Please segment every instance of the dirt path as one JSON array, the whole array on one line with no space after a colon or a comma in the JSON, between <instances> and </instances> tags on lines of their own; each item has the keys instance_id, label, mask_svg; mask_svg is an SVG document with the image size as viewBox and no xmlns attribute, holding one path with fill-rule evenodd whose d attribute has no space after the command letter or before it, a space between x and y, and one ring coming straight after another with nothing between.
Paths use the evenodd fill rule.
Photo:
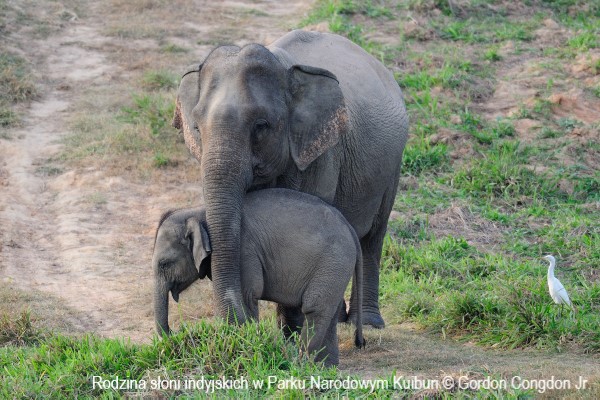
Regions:
<instances>
[{"instance_id":1,"label":"dirt path","mask_svg":"<svg viewBox=\"0 0 600 400\"><path fill-rule=\"evenodd\" d=\"M106 36L107 10L91 2L83 17L72 21L57 33L34 41L25 51L44 63L35 69L43 78L39 98L31 104L20 128L10 132L11 140L0 140L0 219L2 246L0 250L0 278L4 286L47 298L45 312L34 312L49 325L82 332L92 332L109 337L128 337L135 341L149 341L153 331L150 262L153 231L161 213L174 206L181 206L178 200L185 197L201 200L200 188L185 186L167 178L156 186L133 183L126 174L115 176L100 168L73 168L51 161L62 148L60 141L70 130L72 113L76 112L88 89L125 79L133 73L124 65L113 62L116 38ZM253 41L267 43L286 32L281 21L299 20L310 5L305 2L204 2L205 18L191 19L184 24L189 31L205 37L223 30L224 22L235 25L235 19L229 10L256 15L251 24L235 28L241 44ZM149 51L159 51L159 42L150 40L119 40L118 51L135 53L142 44ZM180 307L180 315L202 303L203 315L211 315L210 292L202 287L195 289L201 298ZM197 44L198 36L174 38L180 44L195 50L199 61L212 46Z\"/></svg>"}]
</instances>

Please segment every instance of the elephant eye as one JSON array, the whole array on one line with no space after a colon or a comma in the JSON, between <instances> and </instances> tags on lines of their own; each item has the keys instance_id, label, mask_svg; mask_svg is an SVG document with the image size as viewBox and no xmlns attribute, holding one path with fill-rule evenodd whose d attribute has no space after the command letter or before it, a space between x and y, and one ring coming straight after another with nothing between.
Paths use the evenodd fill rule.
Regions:
<instances>
[{"instance_id":1,"label":"elephant eye","mask_svg":"<svg viewBox=\"0 0 600 400\"><path fill-rule=\"evenodd\" d=\"M160 260L158 264L160 270L166 270L170 263L168 260Z\"/></svg>"},{"instance_id":2,"label":"elephant eye","mask_svg":"<svg viewBox=\"0 0 600 400\"><path fill-rule=\"evenodd\" d=\"M269 127L269 122L263 119L259 119L255 122L254 127L254 131L257 132L263 131Z\"/></svg>"}]
</instances>

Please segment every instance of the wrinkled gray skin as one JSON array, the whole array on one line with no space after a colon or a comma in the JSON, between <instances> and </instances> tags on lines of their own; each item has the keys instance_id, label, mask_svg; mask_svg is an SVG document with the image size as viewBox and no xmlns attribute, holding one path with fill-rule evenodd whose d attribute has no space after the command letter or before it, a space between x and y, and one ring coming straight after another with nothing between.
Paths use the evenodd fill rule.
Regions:
<instances>
[{"instance_id":1,"label":"wrinkled gray skin","mask_svg":"<svg viewBox=\"0 0 600 400\"><path fill-rule=\"evenodd\" d=\"M408 121L401 92L391 73L378 61L352 42L337 35L293 30L267 47L254 44L243 47L227 46L215 48L201 65L191 66L181 81L173 125L182 130L186 143L201 165L208 226L213 248L212 259L213 280L219 313L231 321L244 322L243 301L240 279L240 221L244 193L266 187L283 187L315 195L340 210L356 231L362 248L364 271L363 322L379 328L385 326L378 307L379 264L383 240L396 192L403 149L407 139ZM291 325L301 323L303 314L298 309L279 307L279 315ZM356 299L351 299L348 318L356 319ZM345 307L340 307L342 320L346 318Z\"/></svg>"},{"instance_id":2,"label":"wrinkled gray skin","mask_svg":"<svg viewBox=\"0 0 600 400\"><path fill-rule=\"evenodd\" d=\"M266 189L248 194L244 201L241 228L241 289L245 316L255 320L259 317L258 300L269 300L286 307L300 308L305 317L300 336L309 353L327 365L339 364L337 332L337 310L350 279L354 274L353 290L360 306L362 299L361 287L362 263L360 244L353 229L339 211L313 196L287 189ZM180 294L197 279L212 276L211 261L212 248L206 228L206 211L203 207L170 212L164 215L158 227L152 263L155 275L155 314L157 330L169 333L168 318L168 291L177 302ZM358 348L364 345L360 311L354 340ZM287 337L298 331L298 326L282 326Z\"/></svg>"}]
</instances>

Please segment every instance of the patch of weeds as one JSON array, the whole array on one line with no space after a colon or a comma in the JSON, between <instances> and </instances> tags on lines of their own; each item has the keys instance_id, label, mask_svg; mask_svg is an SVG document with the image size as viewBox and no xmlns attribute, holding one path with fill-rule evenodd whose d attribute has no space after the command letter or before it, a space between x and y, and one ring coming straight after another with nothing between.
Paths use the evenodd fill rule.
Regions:
<instances>
[{"instance_id":1,"label":"patch of weeds","mask_svg":"<svg viewBox=\"0 0 600 400\"><path fill-rule=\"evenodd\" d=\"M403 88L408 88L419 91L428 90L434 87L439 86L444 88L453 89L459 87L460 83L466 79L469 68L469 64L462 64L462 69L449 63L445 63L442 67L438 69L422 70L417 72L400 75L397 75L398 84Z\"/></svg>"},{"instance_id":2,"label":"patch of weeds","mask_svg":"<svg viewBox=\"0 0 600 400\"><path fill-rule=\"evenodd\" d=\"M185 53L189 51L189 50L183 47L179 46L175 44L170 43L161 47L161 51L165 53L170 53L174 54Z\"/></svg>"},{"instance_id":3,"label":"patch of weeds","mask_svg":"<svg viewBox=\"0 0 600 400\"><path fill-rule=\"evenodd\" d=\"M532 110L528 109L524 104L520 104L518 109L513 116L516 119L533 119L534 117Z\"/></svg>"},{"instance_id":4,"label":"patch of weeds","mask_svg":"<svg viewBox=\"0 0 600 400\"><path fill-rule=\"evenodd\" d=\"M594 2L590 2L583 0L543 0L540 4L551 9L564 18L567 14L575 18L584 18L586 19L592 16L600 17L600 5Z\"/></svg>"},{"instance_id":5,"label":"patch of weeds","mask_svg":"<svg viewBox=\"0 0 600 400\"><path fill-rule=\"evenodd\" d=\"M426 137L418 140L413 141L406 146L403 155L403 160L402 171L409 174L418 175L425 171L435 171L441 169L448 162L448 155L447 146L443 144L432 145Z\"/></svg>"},{"instance_id":6,"label":"patch of weeds","mask_svg":"<svg viewBox=\"0 0 600 400\"><path fill-rule=\"evenodd\" d=\"M435 309L434 301L428 293L422 292L417 292L410 296L405 297L398 303L398 311L401 317L405 319L414 319L418 320L423 317L431 313L431 311Z\"/></svg>"},{"instance_id":7,"label":"patch of weeds","mask_svg":"<svg viewBox=\"0 0 600 400\"><path fill-rule=\"evenodd\" d=\"M412 276L417 280L425 280L433 273L441 277L449 279L448 283L461 278L462 274L454 264L458 264L475 253L475 249L470 246L463 238L455 238L450 236L413 245L405 243L401 245L388 235L384 241L382 256L382 267L388 269L397 270L401 269Z\"/></svg>"},{"instance_id":8,"label":"patch of weeds","mask_svg":"<svg viewBox=\"0 0 600 400\"><path fill-rule=\"evenodd\" d=\"M399 191L394 202L394 210L401 212L412 212L417 211L423 213L434 213L437 209L448 207L452 199L452 189L445 185L441 185L429 178L421 179L417 189L413 190L407 190Z\"/></svg>"},{"instance_id":9,"label":"patch of weeds","mask_svg":"<svg viewBox=\"0 0 600 400\"><path fill-rule=\"evenodd\" d=\"M492 126L492 131L495 137L498 138L513 137L516 131L513 123L510 120L502 119L497 120L495 125Z\"/></svg>"},{"instance_id":10,"label":"patch of weeds","mask_svg":"<svg viewBox=\"0 0 600 400\"><path fill-rule=\"evenodd\" d=\"M543 99L536 99L533 109L533 112L539 114L545 118L550 118L552 115L552 109L553 105L550 101Z\"/></svg>"},{"instance_id":11,"label":"patch of weeds","mask_svg":"<svg viewBox=\"0 0 600 400\"><path fill-rule=\"evenodd\" d=\"M444 328L451 331L456 330L467 330L472 329L478 325L487 325L492 321L498 318L501 314L497 304L494 300L486 296L481 296L473 291L467 291L462 293L455 293L448 299L447 312L443 321L445 325Z\"/></svg>"},{"instance_id":12,"label":"patch of weeds","mask_svg":"<svg viewBox=\"0 0 600 400\"><path fill-rule=\"evenodd\" d=\"M170 122L174 111L174 106L173 102L160 95L140 94L132 95L134 104L130 107L122 107L120 120L128 123L145 125L150 127L152 135L158 135L166 128L170 126Z\"/></svg>"},{"instance_id":13,"label":"patch of weeds","mask_svg":"<svg viewBox=\"0 0 600 400\"><path fill-rule=\"evenodd\" d=\"M580 51L587 51L593 48L597 48L599 44L598 37L598 33L590 32L584 32L580 34L570 38L567 43L569 47L575 50Z\"/></svg>"},{"instance_id":14,"label":"patch of weeds","mask_svg":"<svg viewBox=\"0 0 600 400\"><path fill-rule=\"evenodd\" d=\"M44 338L45 333L34 327L34 321L32 320L30 312L26 310L17 315L4 314L0 316L0 347L5 346L17 346L34 345Z\"/></svg>"},{"instance_id":15,"label":"patch of weeds","mask_svg":"<svg viewBox=\"0 0 600 400\"><path fill-rule=\"evenodd\" d=\"M582 177L575 180L574 194L577 197L590 201L596 200L596 201L600 200L600 173L596 172L595 176L586 177Z\"/></svg>"},{"instance_id":16,"label":"patch of weeds","mask_svg":"<svg viewBox=\"0 0 600 400\"><path fill-rule=\"evenodd\" d=\"M491 144L495 137L494 132L487 128L485 121L481 117L467 109L461 111L460 118L461 123L455 125L456 128L468 133L472 135L479 143L484 144Z\"/></svg>"},{"instance_id":17,"label":"patch of weeds","mask_svg":"<svg viewBox=\"0 0 600 400\"><path fill-rule=\"evenodd\" d=\"M413 115L417 114L421 114L421 118L426 119L449 117L450 110L440 103L439 95L433 94L431 90L425 90L417 94L405 93L407 94L406 103L408 109Z\"/></svg>"},{"instance_id":18,"label":"patch of weeds","mask_svg":"<svg viewBox=\"0 0 600 400\"><path fill-rule=\"evenodd\" d=\"M570 318L567 309L563 314L558 306L554 305L547 291L546 266L539 262L513 260L509 255L480 253L458 240L426 241L412 245L394 240L390 237L385 239L380 280L385 292L381 297L382 307L394 309L394 314L405 320L413 321L425 328L445 335L450 334L483 344L501 348L520 348L524 347L559 348L566 342L573 341L588 351L597 352L599 347L595 342L598 336L594 327L600 320L597 312L599 291L596 284L582 283L578 285L563 274L561 278L568 288L574 303L579 309L577 319ZM452 252L438 251L445 247L453 248Z\"/></svg>"},{"instance_id":19,"label":"patch of weeds","mask_svg":"<svg viewBox=\"0 0 600 400\"><path fill-rule=\"evenodd\" d=\"M517 41L531 41L534 37L532 32L534 28L534 24L530 22L526 23L508 21L505 17L496 15L491 17L486 17L479 19L470 18L465 20L455 20L438 26L439 35L444 39L455 41L461 41L472 44L481 43L497 43L510 40Z\"/></svg>"},{"instance_id":20,"label":"patch of weeds","mask_svg":"<svg viewBox=\"0 0 600 400\"><path fill-rule=\"evenodd\" d=\"M487 49L484 54L483 59L492 62L500 61L502 58L500 55L498 51L498 47L494 46Z\"/></svg>"},{"instance_id":21,"label":"patch of weeds","mask_svg":"<svg viewBox=\"0 0 600 400\"><path fill-rule=\"evenodd\" d=\"M19 120L18 115L7 106L0 104L0 127L7 128L16 126L19 124ZM8 133L3 130L0 134L0 137L8 139Z\"/></svg>"},{"instance_id":22,"label":"patch of weeds","mask_svg":"<svg viewBox=\"0 0 600 400\"><path fill-rule=\"evenodd\" d=\"M371 18L378 18L382 17L391 18L394 16L389 9L384 6L375 5L372 0L364 1L342 0L319 0L316 5L308 16L300 23L300 27L304 27L308 25L317 23L321 21L328 21L328 26L330 31L344 36L355 43L362 47L367 51L383 60L385 57L385 52L376 44L366 40L363 36L364 28L359 24L354 23L351 17L356 14L361 14Z\"/></svg>"},{"instance_id":23,"label":"patch of weeds","mask_svg":"<svg viewBox=\"0 0 600 400\"><path fill-rule=\"evenodd\" d=\"M304 26L318 22L322 20L326 20L336 15L349 16L355 14L362 14L372 18L384 17L391 18L394 16L389 9L384 6L374 4L373 0L360 1L348 0L319 0L309 15L300 25Z\"/></svg>"},{"instance_id":24,"label":"patch of weeds","mask_svg":"<svg viewBox=\"0 0 600 400\"><path fill-rule=\"evenodd\" d=\"M160 70L158 71L149 71L145 72L142 78L142 84L145 89L153 91L158 90L162 90L175 89L178 85L178 80L176 75L171 72L164 70Z\"/></svg>"},{"instance_id":25,"label":"patch of weeds","mask_svg":"<svg viewBox=\"0 0 600 400\"><path fill-rule=\"evenodd\" d=\"M541 130L539 136L540 138L545 139L552 138L556 138L561 136L565 133L564 132L550 128L551 127L544 126Z\"/></svg>"},{"instance_id":26,"label":"patch of weeds","mask_svg":"<svg viewBox=\"0 0 600 400\"><path fill-rule=\"evenodd\" d=\"M3 51L0 55L0 101L7 103L17 102L31 100L37 95L37 91L33 82L29 67L25 59L16 55L9 53Z\"/></svg>"},{"instance_id":27,"label":"patch of weeds","mask_svg":"<svg viewBox=\"0 0 600 400\"><path fill-rule=\"evenodd\" d=\"M172 94L168 91L159 91L151 93L136 94L128 106L115 105L121 109L118 113L107 111L103 113L81 113L74 115L70 125L71 133L64 138L65 146L58 160L86 165L94 164L126 174L132 178L145 180L149 178L157 164L166 167L175 166L190 156L181 135L170 126L174 107ZM157 154L162 155L155 159Z\"/></svg>"},{"instance_id":28,"label":"patch of weeds","mask_svg":"<svg viewBox=\"0 0 600 400\"><path fill-rule=\"evenodd\" d=\"M63 168L51 165L45 165L37 168L36 169L36 174L38 175L47 177L48 176L54 176L62 174L64 172Z\"/></svg>"},{"instance_id":29,"label":"patch of weeds","mask_svg":"<svg viewBox=\"0 0 600 400\"><path fill-rule=\"evenodd\" d=\"M481 211L481 215L485 218L489 220L494 222L498 222L505 225L510 223L513 219L511 215L504 213L497 209L490 207L486 207Z\"/></svg>"},{"instance_id":30,"label":"patch of weeds","mask_svg":"<svg viewBox=\"0 0 600 400\"><path fill-rule=\"evenodd\" d=\"M170 162L169 158L167 157L163 154L159 152L154 155L154 159L153 160L154 166L158 168L167 166Z\"/></svg>"},{"instance_id":31,"label":"patch of weeds","mask_svg":"<svg viewBox=\"0 0 600 400\"><path fill-rule=\"evenodd\" d=\"M364 48L367 45L362 36L363 32L363 27L359 25L353 23L347 18L340 14L334 14L329 21L329 29L333 32L347 37L348 39Z\"/></svg>"},{"instance_id":32,"label":"patch of weeds","mask_svg":"<svg viewBox=\"0 0 600 400\"><path fill-rule=\"evenodd\" d=\"M451 185L461 190L466 194L475 197L483 195L489 198L499 198L509 201L514 201L522 196L556 196L556 179L549 176L539 177L532 171L522 166L522 162L527 159L527 149L519 149L519 142L502 142L492 147L484 159L479 160L469 166L458 171L450 181Z\"/></svg>"},{"instance_id":33,"label":"patch of weeds","mask_svg":"<svg viewBox=\"0 0 600 400\"><path fill-rule=\"evenodd\" d=\"M582 125L582 123L576 119L568 117L565 117L558 119L557 124L567 132L570 132L575 128Z\"/></svg>"},{"instance_id":34,"label":"patch of weeds","mask_svg":"<svg viewBox=\"0 0 600 400\"><path fill-rule=\"evenodd\" d=\"M427 232L427 221L421 218L414 218L410 221L398 220L393 220L388 223L388 232L395 238L400 241L417 242L422 241L429 238L429 234Z\"/></svg>"}]
</instances>

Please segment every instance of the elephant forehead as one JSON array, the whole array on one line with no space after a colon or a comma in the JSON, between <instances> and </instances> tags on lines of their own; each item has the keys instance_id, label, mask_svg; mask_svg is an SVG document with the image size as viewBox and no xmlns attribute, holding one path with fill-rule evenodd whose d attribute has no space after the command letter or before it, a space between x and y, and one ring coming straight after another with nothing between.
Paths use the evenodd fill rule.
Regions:
<instances>
[{"instance_id":1,"label":"elephant forehead","mask_svg":"<svg viewBox=\"0 0 600 400\"><path fill-rule=\"evenodd\" d=\"M157 237L157 245L162 244L168 247L179 242L182 235L182 227L178 224L166 223L161 226L158 232Z\"/></svg>"},{"instance_id":2,"label":"elephant forehead","mask_svg":"<svg viewBox=\"0 0 600 400\"><path fill-rule=\"evenodd\" d=\"M279 72L282 76L285 71L283 66L268 49L263 46L255 44L251 44L241 48L233 46L223 46L214 50L205 61L201 74L205 76L225 76L231 78L239 74L243 79L252 76L256 76L267 75L272 77Z\"/></svg>"}]
</instances>

